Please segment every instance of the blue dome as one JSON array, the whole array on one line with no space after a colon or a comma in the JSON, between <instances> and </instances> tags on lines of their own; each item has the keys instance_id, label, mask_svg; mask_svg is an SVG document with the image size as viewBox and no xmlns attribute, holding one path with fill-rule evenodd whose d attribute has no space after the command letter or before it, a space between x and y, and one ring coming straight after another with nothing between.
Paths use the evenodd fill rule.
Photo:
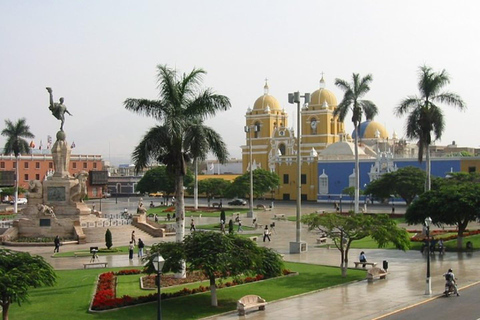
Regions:
<instances>
[{"instance_id":1,"label":"blue dome","mask_svg":"<svg viewBox=\"0 0 480 320\"><path fill-rule=\"evenodd\" d=\"M374 139L377 131L378 129L379 134L379 138L383 138L384 139L388 138L388 134L384 126L377 122L370 120L363 122L360 124L359 131L359 138L362 139ZM353 130L352 134L352 138L355 139L355 130Z\"/></svg>"}]
</instances>

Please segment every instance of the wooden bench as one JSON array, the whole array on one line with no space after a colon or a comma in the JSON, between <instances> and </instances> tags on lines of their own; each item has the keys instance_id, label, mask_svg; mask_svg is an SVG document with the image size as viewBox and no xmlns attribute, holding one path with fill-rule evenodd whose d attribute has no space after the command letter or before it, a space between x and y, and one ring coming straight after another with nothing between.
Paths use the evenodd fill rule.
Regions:
<instances>
[{"instance_id":1,"label":"wooden bench","mask_svg":"<svg viewBox=\"0 0 480 320\"><path fill-rule=\"evenodd\" d=\"M102 266L106 268L108 264L107 262L96 262L92 263L84 263L83 266L84 264L84 269L88 268L87 267L87 266L91 266L98 265Z\"/></svg>"},{"instance_id":2,"label":"wooden bench","mask_svg":"<svg viewBox=\"0 0 480 320\"><path fill-rule=\"evenodd\" d=\"M253 236L249 237L251 240L256 242L258 240L258 236Z\"/></svg>"},{"instance_id":3,"label":"wooden bench","mask_svg":"<svg viewBox=\"0 0 480 320\"><path fill-rule=\"evenodd\" d=\"M359 265L369 265L373 267L376 267L377 263L375 262L354 262L355 266L356 269L358 266Z\"/></svg>"},{"instance_id":4,"label":"wooden bench","mask_svg":"<svg viewBox=\"0 0 480 320\"><path fill-rule=\"evenodd\" d=\"M237 307L238 313L240 316L244 316L245 314L246 309L257 308L257 306L259 310L265 310L265 307L267 303L266 300L257 295L248 295L241 298L241 299L237 301Z\"/></svg>"},{"instance_id":5,"label":"wooden bench","mask_svg":"<svg viewBox=\"0 0 480 320\"><path fill-rule=\"evenodd\" d=\"M367 280L368 282L372 282L375 278L384 279L386 279L387 271L377 267L372 267L367 273Z\"/></svg>"},{"instance_id":6,"label":"wooden bench","mask_svg":"<svg viewBox=\"0 0 480 320\"><path fill-rule=\"evenodd\" d=\"M320 237L316 239L317 244L319 244L326 243L327 239L327 237Z\"/></svg>"}]
</instances>

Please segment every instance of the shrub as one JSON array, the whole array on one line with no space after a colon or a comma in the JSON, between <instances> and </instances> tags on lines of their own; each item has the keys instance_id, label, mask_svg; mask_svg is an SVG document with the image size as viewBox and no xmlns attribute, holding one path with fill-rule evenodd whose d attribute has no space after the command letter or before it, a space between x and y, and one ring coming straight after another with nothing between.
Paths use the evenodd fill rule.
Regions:
<instances>
[{"instance_id":1,"label":"shrub","mask_svg":"<svg viewBox=\"0 0 480 320\"><path fill-rule=\"evenodd\" d=\"M105 241L107 249L109 249L113 246L112 235L110 230L108 229L107 228L105 235Z\"/></svg>"}]
</instances>

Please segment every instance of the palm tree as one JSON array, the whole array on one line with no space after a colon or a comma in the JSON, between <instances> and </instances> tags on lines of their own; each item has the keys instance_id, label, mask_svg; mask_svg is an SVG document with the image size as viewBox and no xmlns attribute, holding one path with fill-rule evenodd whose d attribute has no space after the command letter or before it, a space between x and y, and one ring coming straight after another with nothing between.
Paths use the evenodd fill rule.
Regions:
<instances>
[{"instance_id":1,"label":"palm tree","mask_svg":"<svg viewBox=\"0 0 480 320\"><path fill-rule=\"evenodd\" d=\"M431 190L431 173L430 152L429 148L432 142L432 131L435 137L433 141L440 139L445 127L444 119L442 111L439 107L437 103L443 103L457 107L462 110L466 108L466 106L462 99L456 94L448 92L441 92L442 88L446 85L450 83L450 78L445 69L438 73L435 72L429 67L425 65L419 68L419 79L418 86L420 93L420 97L416 96L409 96L403 100L396 109L397 117L410 112L407 119L406 128L406 134L408 138L414 139L418 139L418 158L419 162L423 162L423 154L426 153L426 178L425 191Z\"/></svg>"},{"instance_id":2,"label":"palm tree","mask_svg":"<svg viewBox=\"0 0 480 320\"><path fill-rule=\"evenodd\" d=\"M4 146L4 154L9 154L14 153L16 160L16 167L15 192L14 213L18 212L17 207L18 209L17 201L18 197L19 165L19 156L22 154L28 154L30 149L29 145L25 138L32 138L36 137L30 132L30 127L26 123L26 118L21 118L15 123L9 120L5 120L5 127L0 134L8 138Z\"/></svg>"},{"instance_id":3,"label":"palm tree","mask_svg":"<svg viewBox=\"0 0 480 320\"><path fill-rule=\"evenodd\" d=\"M338 105L334 112L334 116L338 116L341 122L343 122L349 110L352 110L352 121L354 125L354 134L355 168L355 193L354 197L355 201L354 210L355 214L359 212L359 168L358 145L358 141L359 127L361 123L363 112L367 119L372 119L379 112L376 106L371 100L360 100L370 89L369 85L372 80L372 76L370 73L361 79L359 74L353 73L352 78L353 82L349 83L344 80L336 78L335 85L344 91L344 96L342 100Z\"/></svg>"},{"instance_id":4,"label":"palm tree","mask_svg":"<svg viewBox=\"0 0 480 320\"><path fill-rule=\"evenodd\" d=\"M203 124L203 120L208 116L212 116L221 110L226 110L231 107L229 99L222 95L214 94L211 89L201 89L200 84L203 76L206 72L201 69L193 69L190 73L179 76L175 70L170 69L166 66L158 65L158 87L160 92L159 100L133 99L127 99L124 103L125 108L134 112L156 118L162 123L150 129L135 148L132 156L137 172L148 165L152 160L166 165L168 170L174 174L176 190L176 242L183 241L185 224L184 191L183 179L187 170L186 166L193 158L203 158L210 151L221 162L225 162L228 155L225 144L220 136L212 129Z\"/></svg>"}]
</instances>

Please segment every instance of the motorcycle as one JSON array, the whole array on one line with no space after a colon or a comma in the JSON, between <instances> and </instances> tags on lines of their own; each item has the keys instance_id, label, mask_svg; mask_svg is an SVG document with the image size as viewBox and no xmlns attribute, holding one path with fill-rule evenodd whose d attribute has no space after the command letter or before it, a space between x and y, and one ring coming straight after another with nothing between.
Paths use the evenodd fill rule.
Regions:
<instances>
[{"instance_id":1,"label":"motorcycle","mask_svg":"<svg viewBox=\"0 0 480 320\"><path fill-rule=\"evenodd\" d=\"M445 297L449 297L449 296L454 294L455 292L454 285L453 283L451 284L446 283L445 285L445 289L444 293L443 293Z\"/></svg>"}]
</instances>

